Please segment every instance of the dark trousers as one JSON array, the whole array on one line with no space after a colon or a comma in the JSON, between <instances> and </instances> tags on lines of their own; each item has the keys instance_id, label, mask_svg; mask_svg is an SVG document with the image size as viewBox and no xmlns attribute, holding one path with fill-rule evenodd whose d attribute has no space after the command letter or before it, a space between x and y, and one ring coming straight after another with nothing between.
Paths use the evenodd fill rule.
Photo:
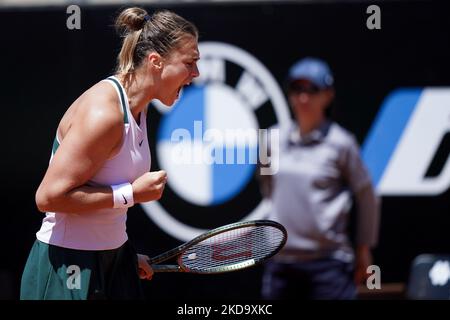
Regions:
<instances>
[{"instance_id":1,"label":"dark trousers","mask_svg":"<svg viewBox=\"0 0 450 320\"><path fill-rule=\"evenodd\" d=\"M353 281L353 267L351 263L346 263L335 259L327 258L328 259L313 260L300 263L283 263L275 261L271 261L266 264L263 278L262 291L262 298L270 300L293 299L299 300L348 300L356 298L356 287Z\"/></svg>"}]
</instances>

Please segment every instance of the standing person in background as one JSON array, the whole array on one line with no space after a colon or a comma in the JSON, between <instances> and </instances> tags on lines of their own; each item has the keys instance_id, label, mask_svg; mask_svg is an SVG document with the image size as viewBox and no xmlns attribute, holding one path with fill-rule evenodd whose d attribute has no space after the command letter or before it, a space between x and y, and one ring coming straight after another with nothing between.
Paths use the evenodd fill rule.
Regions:
<instances>
[{"instance_id":1,"label":"standing person in background","mask_svg":"<svg viewBox=\"0 0 450 320\"><path fill-rule=\"evenodd\" d=\"M166 105L172 105L176 100L182 87L189 84L198 75L197 62L199 58L197 28L191 23L170 11L160 11L150 15L142 8L130 8L122 11L116 21L116 26L124 38L115 75L99 82L85 92L69 107L59 124L54 142L50 164L36 194L36 202L39 210L46 213L23 272L21 287L21 299L142 299L143 295L139 278L151 279L153 272L144 255L137 255L126 234L126 219L127 209L135 204L160 199L167 179L165 171L149 172L151 163L146 124L147 107L152 99L158 99Z\"/></svg>"},{"instance_id":2,"label":"standing person in background","mask_svg":"<svg viewBox=\"0 0 450 320\"><path fill-rule=\"evenodd\" d=\"M279 171L273 175L261 176L262 189L265 197L270 197L272 204L270 218L283 224L288 232L288 241L282 251L267 263L263 277L262 296L266 299L354 299L356 295L356 285L363 283L367 276L366 269L372 263L371 248L377 243L379 220L379 202L376 196L368 173L361 159L357 142L353 135L326 117L326 111L334 98L333 76L327 63L317 58L305 58L292 66L289 71L287 89L289 102L295 118L290 127L280 129L280 146L270 146L278 149L279 159ZM349 240L348 226L352 197L356 200L357 217L356 228L355 250Z\"/></svg>"}]
</instances>

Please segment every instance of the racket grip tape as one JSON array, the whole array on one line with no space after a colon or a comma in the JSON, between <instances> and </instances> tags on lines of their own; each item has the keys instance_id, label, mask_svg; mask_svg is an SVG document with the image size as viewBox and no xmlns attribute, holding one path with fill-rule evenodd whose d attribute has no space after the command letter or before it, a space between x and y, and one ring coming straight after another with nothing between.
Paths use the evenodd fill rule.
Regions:
<instances>
[{"instance_id":1,"label":"racket grip tape","mask_svg":"<svg viewBox=\"0 0 450 320\"><path fill-rule=\"evenodd\" d=\"M176 265L151 265L152 268L155 273L160 272L182 272L182 270L180 266Z\"/></svg>"}]
</instances>

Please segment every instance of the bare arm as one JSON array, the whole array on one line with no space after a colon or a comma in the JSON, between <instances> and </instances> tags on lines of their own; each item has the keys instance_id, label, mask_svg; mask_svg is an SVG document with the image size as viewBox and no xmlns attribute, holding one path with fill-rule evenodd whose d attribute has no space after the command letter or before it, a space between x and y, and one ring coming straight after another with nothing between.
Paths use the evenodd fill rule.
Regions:
<instances>
[{"instance_id":1,"label":"bare arm","mask_svg":"<svg viewBox=\"0 0 450 320\"><path fill-rule=\"evenodd\" d=\"M270 199L272 195L272 188L273 190L272 183L272 176L270 175L260 175L261 167L260 165L257 169L257 178L259 183L260 191L261 195L265 198Z\"/></svg>"},{"instance_id":2,"label":"bare arm","mask_svg":"<svg viewBox=\"0 0 450 320\"><path fill-rule=\"evenodd\" d=\"M356 284L361 284L368 276L366 268L372 264L372 258L371 249L376 245L378 240L380 213L380 201L376 194L370 179L369 174L360 156L359 146L354 138L346 154L344 168L344 174L354 194L355 198L357 213L356 227L355 260L355 270L354 279Z\"/></svg>"},{"instance_id":3,"label":"bare arm","mask_svg":"<svg viewBox=\"0 0 450 320\"><path fill-rule=\"evenodd\" d=\"M94 98L85 97L78 102L77 110L70 121L71 124L59 146L36 193L36 202L39 209L44 212L49 211L79 213L85 211L113 207L112 190L108 187L93 187L85 185L88 181L102 165L110 155L114 147L121 142L122 131L120 111L112 105L115 101L104 97Z\"/></svg>"},{"instance_id":4,"label":"bare arm","mask_svg":"<svg viewBox=\"0 0 450 320\"><path fill-rule=\"evenodd\" d=\"M380 203L375 193L371 184L368 184L356 193L355 192L355 197L358 215L357 220L356 249L355 247L355 275L354 279L356 284L361 284L370 275L367 273L367 269L372 263L372 259L371 248L375 246L378 240L378 236L380 215Z\"/></svg>"},{"instance_id":5,"label":"bare arm","mask_svg":"<svg viewBox=\"0 0 450 320\"><path fill-rule=\"evenodd\" d=\"M110 156L115 147L121 143L123 131L123 116L118 107L118 100L100 94L93 97L87 97L82 103L71 121L71 125L53 158L41 183L36 193L36 203L40 211L48 212L82 213L104 208L113 208L113 203L112 189L108 186L96 187L86 185L87 181L96 173ZM137 185L133 186L135 203L145 201L155 200L160 197L166 178L164 173L147 173L135 181Z\"/></svg>"}]
</instances>

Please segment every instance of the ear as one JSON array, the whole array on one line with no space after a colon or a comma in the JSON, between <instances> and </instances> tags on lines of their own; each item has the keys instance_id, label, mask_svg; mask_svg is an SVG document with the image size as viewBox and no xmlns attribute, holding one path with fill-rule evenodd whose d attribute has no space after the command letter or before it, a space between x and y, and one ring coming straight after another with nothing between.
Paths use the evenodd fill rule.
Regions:
<instances>
[{"instance_id":1,"label":"ear","mask_svg":"<svg viewBox=\"0 0 450 320\"><path fill-rule=\"evenodd\" d=\"M156 52L150 52L147 57L148 64L153 68L158 69L162 69L163 64L163 60L161 56L161 55Z\"/></svg>"},{"instance_id":2,"label":"ear","mask_svg":"<svg viewBox=\"0 0 450 320\"><path fill-rule=\"evenodd\" d=\"M334 88L330 88L326 90L327 94L327 97L329 101L327 102L331 103L334 99L335 95L335 91Z\"/></svg>"}]
</instances>

